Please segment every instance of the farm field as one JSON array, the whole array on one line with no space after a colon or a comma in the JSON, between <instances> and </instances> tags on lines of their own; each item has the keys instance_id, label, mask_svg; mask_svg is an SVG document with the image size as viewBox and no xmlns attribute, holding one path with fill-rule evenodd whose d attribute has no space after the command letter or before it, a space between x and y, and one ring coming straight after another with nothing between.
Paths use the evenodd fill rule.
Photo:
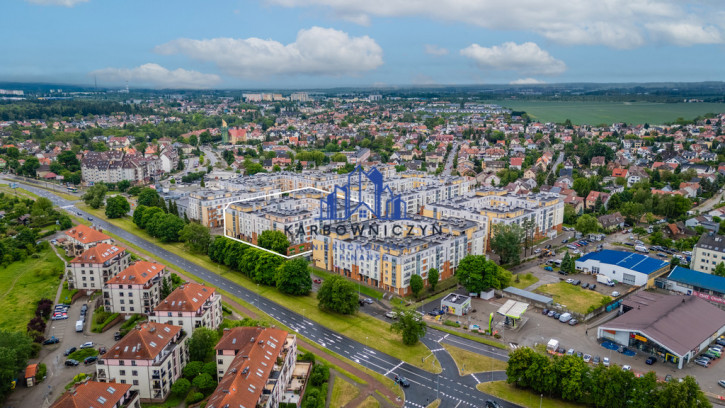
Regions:
<instances>
[{"instance_id":1,"label":"farm field","mask_svg":"<svg viewBox=\"0 0 725 408\"><path fill-rule=\"evenodd\" d=\"M574 124L586 124L595 125L603 123L609 124L617 122L634 123L634 124L647 123L651 125L673 122L680 117L689 120L707 113L720 113L725 112L725 104L717 103L673 103L631 102L582 102L568 101L564 102L548 101L533 101L500 100L492 102L517 111L526 111L533 119L543 122L556 122L561 123L568 119Z\"/></svg>"}]
</instances>

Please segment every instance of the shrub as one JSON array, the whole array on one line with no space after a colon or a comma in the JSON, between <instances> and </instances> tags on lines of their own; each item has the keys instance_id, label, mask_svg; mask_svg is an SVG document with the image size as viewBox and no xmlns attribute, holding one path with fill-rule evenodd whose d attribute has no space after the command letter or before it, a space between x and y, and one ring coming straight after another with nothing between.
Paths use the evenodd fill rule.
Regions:
<instances>
[{"instance_id":1,"label":"shrub","mask_svg":"<svg viewBox=\"0 0 725 408\"><path fill-rule=\"evenodd\" d=\"M298 361L315 363L315 355L308 351L298 355L297 361L298 359Z\"/></svg>"},{"instance_id":2,"label":"shrub","mask_svg":"<svg viewBox=\"0 0 725 408\"><path fill-rule=\"evenodd\" d=\"M45 332L46 326L45 320L41 317L39 316L35 316L37 317L32 318L28 324L27 325L27 331L30 332L34 331L38 332L43 333Z\"/></svg>"},{"instance_id":3,"label":"shrub","mask_svg":"<svg viewBox=\"0 0 725 408\"><path fill-rule=\"evenodd\" d=\"M53 301L46 298L42 298L38 303L35 313L36 317L41 317L45 319L49 318L52 309Z\"/></svg>"},{"instance_id":4,"label":"shrub","mask_svg":"<svg viewBox=\"0 0 725 408\"><path fill-rule=\"evenodd\" d=\"M205 395L200 392L193 392L195 393L190 393L186 398L186 403L188 404L192 404L200 401L205 398L204 397L204 396Z\"/></svg>"},{"instance_id":5,"label":"shrub","mask_svg":"<svg viewBox=\"0 0 725 408\"><path fill-rule=\"evenodd\" d=\"M47 368L45 364L41 362L38 366L38 370L35 378L37 383L43 380L47 373Z\"/></svg>"},{"instance_id":6,"label":"shrub","mask_svg":"<svg viewBox=\"0 0 725 408\"><path fill-rule=\"evenodd\" d=\"M190 361L184 368L182 372L184 378L191 380L201 373L203 368L204 363L200 361Z\"/></svg>"},{"instance_id":7,"label":"shrub","mask_svg":"<svg viewBox=\"0 0 725 408\"><path fill-rule=\"evenodd\" d=\"M187 395L191 387L190 381L184 378L181 378L171 385L171 392L175 395L179 397L183 397Z\"/></svg>"},{"instance_id":8,"label":"shrub","mask_svg":"<svg viewBox=\"0 0 725 408\"><path fill-rule=\"evenodd\" d=\"M458 328L462 326L458 323L454 321L450 320L445 320L444 323L444 325L452 327L455 327Z\"/></svg>"},{"instance_id":9,"label":"shrub","mask_svg":"<svg viewBox=\"0 0 725 408\"><path fill-rule=\"evenodd\" d=\"M328 381L329 377L329 367L325 365L321 364L317 364L313 367L310 379L310 381L313 386L319 386Z\"/></svg>"}]
</instances>

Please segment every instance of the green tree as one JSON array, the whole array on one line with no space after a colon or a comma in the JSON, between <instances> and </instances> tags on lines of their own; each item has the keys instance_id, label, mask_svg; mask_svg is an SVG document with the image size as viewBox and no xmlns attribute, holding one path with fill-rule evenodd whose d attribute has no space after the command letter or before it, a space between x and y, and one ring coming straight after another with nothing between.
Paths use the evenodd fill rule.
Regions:
<instances>
[{"instance_id":1,"label":"green tree","mask_svg":"<svg viewBox=\"0 0 725 408\"><path fill-rule=\"evenodd\" d=\"M198 361L189 361L182 371L183 377L189 380L191 380L200 374L201 374L204 365L203 361L196 360Z\"/></svg>"},{"instance_id":2,"label":"green tree","mask_svg":"<svg viewBox=\"0 0 725 408\"><path fill-rule=\"evenodd\" d=\"M163 278L161 282L160 295L161 299L165 299L172 291L172 285L169 278L165 277L166 278Z\"/></svg>"},{"instance_id":3,"label":"green tree","mask_svg":"<svg viewBox=\"0 0 725 408\"><path fill-rule=\"evenodd\" d=\"M254 251L259 253L252 278L255 283L258 283L271 286L276 284L277 270L283 262L283 258L277 255L263 251L258 250Z\"/></svg>"},{"instance_id":4,"label":"green tree","mask_svg":"<svg viewBox=\"0 0 725 408\"><path fill-rule=\"evenodd\" d=\"M126 192L131 186L131 182L128 180L122 180L117 183L117 187L120 192Z\"/></svg>"},{"instance_id":5,"label":"green tree","mask_svg":"<svg viewBox=\"0 0 725 408\"><path fill-rule=\"evenodd\" d=\"M435 289L438 283L439 279L439 271L435 268L431 268L428 272L428 282L431 287L431 291L435 291Z\"/></svg>"},{"instance_id":6,"label":"green tree","mask_svg":"<svg viewBox=\"0 0 725 408\"><path fill-rule=\"evenodd\" d=\"M524 237L524 230L517 224L512 224L508 225L504 224L496 224L493 228L493 236L491 240L491 247L500 257L501 264L514 264L520 262L521 244Z\"/></svg>"},{"instance_id":7,"label":"green tree","mask_svg":"<svg viewBox=\"0 0 725 408\"><path fill-rule=\"evenodd\" d=\"M359 308L358 300L359 296L353 283L340 276L331 276L324 280L317 294L318 306L321 310L327 310L343 314L353 314Z\"/></svg>"},{"instance_id":8,"label":"green tree","mask_svg":"<svg viewBox=\"0 0 725 408\"><path fill-rule=\"evenodd\" d=\"M141 206L142 205L149 207L162 207L163 201L156 190L151 188L144 188L139 194L137 201L137 205Z\"/></svg>"},{"instance_id":9,"label":"green tree","mask_svg":"<svg viewBox=\"0 0 725 408\"><path fill-rule=\"evenodd\" d=\"M562 260L560 268L563 273L567 274L573 274L575 270L575 263L571 258L568 251L567 250Z\"/></svg>"},{"instance_id":10,"label":"green tree","mask_svg":"<svg viewBox=\"0 0 725 408\"><path fill-rule=\"evenodd\" d=\"M394 332L402 334L402 340L405 345L415 345L425 334L427 330L427 326L420 315L413 310L407 309L396 309L397 320L391 325L390 330Z\"/></svg>"},{"instance_id":11,"label":"green tree","mask_svg":"<svg viewBox=\"0 0 725 408\"><path fill-rule=\"evenodd\" d=\"M18 378L18 373L26 368L28 360L33 353L32 341L28 336L23 333L0 330L0 397L4 397L9 394L12 381Z\"/></svg>"},{"instance_id":12,"label":"green tree","mask_svg":"<svg viewBox=\"0 0 725 408\"><path fill-rule=\"evenodd\" d=\"M725 263L721 262L714 268L713 274L718 276L725 277Z\"/></svg>"},{"instance_id":13,"label":"green tree","mask_svg":"<svg viewBox=\"0 0 725 408\"><path fill-rule=\"evenodd\" d=\"M416 298L418 297L419 293L423 290L424 286L424 282L421 276L419 275L412 275L410 281L410 287L413 294Z\"/></svg>"},{"instance_id":14,"label":"green tree","mask_svg":"<svg viewBox=\"0 0 725 408\"><path fill-rule=\"evenodd\" d=\"M105 213L108 218L121 218L125 216L130 210L130 204L122 195L117 195L106 200L106 206Z\"/></svg>"},{"instance_id":15,"label":"green tree","mask_svg":"<svg viewBox=\"0 0 725 408\"><path fill-rule=\"evenodd\" d=\"M202 373L193 379L192 385L197 388L206 395L210 394L216 387L217 383L212 377L212 376L207 373Z\"/></svg>"},{"instance_id":16,"label":"green tree","mask_svg":"<svg viewBox=\"0 0 725 408\"><path fill-rule=\"evenodd\" d=\"M485 261L486 261L484 256L476 255L467 255L460 261L455 273L458 279L458 282L466 288L470 293L478 293L486 289L483 284L483 272Z\"/></svg>"},{"instance_id":17,"label":"green tree","mask_svg":"<svg viewBox=\"0 0 725 408\"><path fill-rule=\"evenodd\" d=\"M187 395L191 387L190 381L184 378L180 378L175 382L173 383L170 390L175 396L183 398Z\"/></svg>"},{"instance_id":18,"label":"green tree","mask_svg":"<svg viewBox=\"0 0 725 408\"><path fill-rule=\"evenodd\" d=\"M287 255L287 250L290 244L288 239L284 232L276 230L267 230L262 232L258 238L258 245L263 248L271 250L283 255Z\"/></svg>"},{"instance_id":19,"label":"green tree","mask_svg":"<svg viewBox=\"0 0 725 408\"><path fill-rule=\"evenodd\" d=\"M280 265L277 272L276 281L276 287L281 292L293 295L306 295L311 291L312 283L307 260L301 257L298 257L287 261Z\"/></svg>"},{"instance_id":20,"label":"green tree","mask_svg":"<svg viewBox=\"0 0 725 408\"><path fill-rule=\"evenodd\" d=\"M204 361L208 358L212 358L214 354L214 347L219 339L219 335L216 331L203 327L199 327L194 330L189 341L189 357L191 361ZM198 370L201 371L201 366Z\"/></svg>"},{"instance_id":21,"label":"green tree","mask_svg":"<svg viewBox=\"0 0 725 408\"><path fill-rule=\"evenodd\" d=\"M195 253L207 253L211 240L211 235L208 228L198 223L192 222L184 226L179 233L179 240L184 243L186 248Z\"/></svg>"},{"instance_id":22,"label":"green tree","mask_svg":"<svg viewBox=\"0 0 725 408\"><path fill-rule=\"evenodd\" d=\"M563 222L566 224L572 225L576 222L577 214L575 209L572 205L568 204L565 204L564 209L564 215Z\"/></svg>"},{"instance_id":23,"label":"green tree","mask_svg":"<svg viewBox=\"0 0 725 408\"><path fill-rule=\"evenodd\" d=\"M686 376L682 382L676 381L666 382L658 396L657 400L654 406L656 408L687 407L712 407L712 405L702 391L694 378L690 376Z\"/></svg>"},{"instance_id":24,"label":"green tree","mask_svg":"<svg viewBox=\"0 0 725 408\"><path fill-rule=\"evenodd\" d=\"M105 197L107 191L107 187L103 183L99 184L96 184L90 187L87 191L82 197L83 201L92 208L97 209L103 206Z\"/></svg>"},{"instance_id":25,"label":"green tree","mask_svg":"<svg viewBox=\"0 0 725 408\"><path fill-rule=\"evenodd\" d=\"M580 216L575 225L575 229L585 235L591 233L599 231L600 225L597 219L593 216L588 214L583 214L585 215Z\"/></svg>"}]
</instances>

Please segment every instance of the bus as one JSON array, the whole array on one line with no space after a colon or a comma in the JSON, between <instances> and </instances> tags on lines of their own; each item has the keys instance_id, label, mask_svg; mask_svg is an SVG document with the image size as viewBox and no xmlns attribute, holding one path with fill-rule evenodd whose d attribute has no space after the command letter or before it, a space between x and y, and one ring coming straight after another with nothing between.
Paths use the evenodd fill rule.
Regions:
<instances>
[{"instance_id":1,"label":"bus","mask_svg":"<svg viewBox=\"0 0 725 408\"><path fill-rule=\"evenodd\" d=\"M72 187L67 187L67 191L73 193L77 193L78 191L79 190L75 187L70 186Z\"/></svg>"}]
</instances>

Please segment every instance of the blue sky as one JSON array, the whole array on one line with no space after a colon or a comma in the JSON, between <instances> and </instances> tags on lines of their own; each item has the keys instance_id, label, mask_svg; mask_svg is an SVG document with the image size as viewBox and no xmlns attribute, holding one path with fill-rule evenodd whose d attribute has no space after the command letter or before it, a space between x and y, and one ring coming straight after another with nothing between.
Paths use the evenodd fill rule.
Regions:
<instances>
[{"instance_id":1,"label":"blue sky","mask_svg":"<svg viewBox=\"0 0 725 408\"><path fill-rule=\"evenodd\" d=\"M301 88L316 87L436 84L693 81L723 80L725 57L725 6L716 0L697 0L691 3L672 0L571 0L563 3L546 0L489 1L483 0L199 0L2 0L1 50L0 81L44 81L92 85L97 78L99 85L163 88Z\"/></svg>"}]
</instances>

